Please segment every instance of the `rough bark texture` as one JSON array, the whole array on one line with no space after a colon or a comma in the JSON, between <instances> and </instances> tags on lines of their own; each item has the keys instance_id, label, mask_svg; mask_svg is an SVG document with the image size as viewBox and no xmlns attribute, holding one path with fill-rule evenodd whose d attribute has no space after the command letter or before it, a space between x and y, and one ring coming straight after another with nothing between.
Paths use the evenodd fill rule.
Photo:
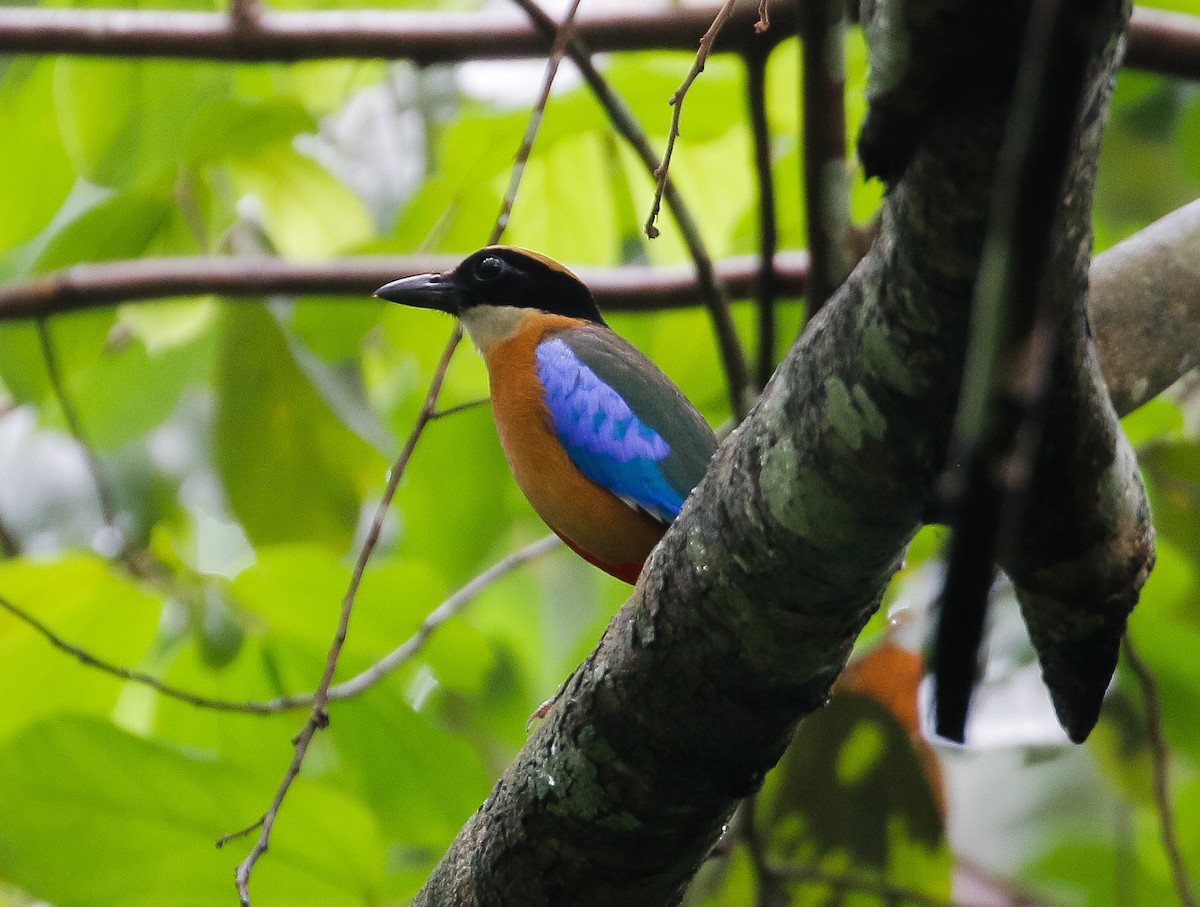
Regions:
<instances>
[{"instance_id":1,"label":"rough bark texture","mask_svg":"<svg viewBox=\"0 0 1200 907\"><path fill-rule=\"evenodd\" d=\"M673 904L718 836L738 799L755 790L785 748L798 719L823 704L859 630L875 608L930 502L932 484L943 463L962 367L967 321L1007 105L997 96L928 116L902 179L887 196L881 239L783 362L757 407L723 447L596 650L566 683L556 704L479 811L466 825L417 899L416 904ZM1068 208L1073 227L1062 238L1064 256L1085 267L1087 198ZM1095 158L1099 124L1085 131L1081 157ZM1105 94L1113 61L1108 58L1095 80ZM1093 454L1106 465L1115 459L1112 446ZM991 40L987 32L971 32L979 43Z\"/></svg>"}]
</instances>

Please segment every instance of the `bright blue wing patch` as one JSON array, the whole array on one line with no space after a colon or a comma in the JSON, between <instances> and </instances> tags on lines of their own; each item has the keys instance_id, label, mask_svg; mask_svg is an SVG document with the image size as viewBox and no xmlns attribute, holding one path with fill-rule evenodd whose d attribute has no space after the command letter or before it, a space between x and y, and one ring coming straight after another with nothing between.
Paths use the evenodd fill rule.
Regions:
<instances>
[{"instance_id":1,"label":"bright blue wing patch","mask_svg":"<svg viewBox=\"0 0 1200 907\"><path fill-rule=\"evenodd\" d=\"M538 345L536 352L537 371L555 432L573 462L588 478L667 523L676 517L687 494L673 487L658 464L672 452L670 446L656 431L642 422L616 390L597 376L561 338L551 338Z\"/></svg>"}]
</instances>

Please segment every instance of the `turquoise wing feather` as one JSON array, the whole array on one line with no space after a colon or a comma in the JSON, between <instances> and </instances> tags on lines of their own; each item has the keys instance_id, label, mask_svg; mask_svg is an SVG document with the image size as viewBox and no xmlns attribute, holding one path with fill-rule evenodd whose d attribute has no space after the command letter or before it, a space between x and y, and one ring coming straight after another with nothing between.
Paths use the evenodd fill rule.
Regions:
<instances>
[{"instance_id":1,"label":"turquoise wing feather","mask_svg":"<svg viewBox=\"0 0 1200 907\"><path fill-rule=\"evenodd\" d=\"M718 443L710 427L668 377L634 347L606 328L590 326L559 332L544 340L536 349L536 366L555 433L577 467L590 479L667 525L675 518L688 494L700 480Z\"/></svg>"}]
</instances>

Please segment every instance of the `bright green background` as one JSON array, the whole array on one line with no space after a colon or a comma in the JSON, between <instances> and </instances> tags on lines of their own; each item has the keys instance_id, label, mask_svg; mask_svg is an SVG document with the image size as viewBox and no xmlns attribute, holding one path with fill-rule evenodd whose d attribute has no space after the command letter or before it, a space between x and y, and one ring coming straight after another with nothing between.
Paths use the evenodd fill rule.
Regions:
<instances>
[{"instance_id":1,"label":"bright green background","mask_svg":"<svg viewBox=\"0 0 1200 907\"><path fill-rule=\"evenodd\" d=\"M34 326L0 323L0 418L29 421L0 467L0 515L27 543L27 556L0 562L0 593L94 654L205 695L248 700L310 690L318 679L365 523L419 407L450 323L369 300L200 298L137 303L52 320L64 380L133 540L175 570L176 594L166 597L107 558L93 491L53 395ZM470 252L487 239L528 114L522 102L498 106L458 94L442 72L371 63L228 66L179 62L0 57L0 279L14 280L81 262L263 250L305 261L357 253ZM84 667L0 612L0 907L44 901L63 907L233 904L232 872L249 842L216 850L214 840L260 815L284 772L303 713L261 717L203 711ZM397 674L352 702L337 703L282 811L270 851L254 873L256 904L293 906L404 903L524 739L525 720L592 646L627 589L561 551L498 582ZM1119 875L1142 905L1173 901L1157 832L1139 687L1123 668L1102 723L1086 748L1012 742L972 756L979 770L952 774L952 823L976 822L963 840L985 838L988 871L1064 904L1124 904ZM512 484L485 407L432 424L418 447L364 581L338 677L348 677L403 641L445 596L484 568L545 531ZM759 810L771 849L782 859L948 894L951 854L919 818L928 796L905 739L872 704L856 703L821 724L769 782ZM1200 661L1200 445L1194 389L1184 388L1128 420L1152 490L1161 559L1132 625L1161 686L1182 843L1192 866L1200 870ZM581 266L687 260L669 216L654 243L640 235L652 183L583 88L553 98L505 238ZM1142 73L1121 73L1101 167L1095 226L1101 249L1200 193L1200 94L1193 86ZM748 253L758 245L744 74L736 59L716 58L690 93L672 175L697 214L713 256ZM389 77L412 88L405 108L424 125L425 174L398 209L364 196L311 154L311 135ZM716 426L730 418L708 317L688 311L612 318L613 325L664 367ZM782 246L804 248L795 42L786 41L770 61L768 102ZM666 101L691 65L689 54L613 54L603 69L661 148L670 114ZM750 904L754 877L744 847L706 865L691 895L695 903ZM486 373L466 347L451 365L443 406L486 395ZM863 111L864 48L850 35L848 107L855 131ZM971 807L1020 788L1027 808L992 828ZM896 588L910 591L941 544L940 533L923 533ZM819 883L791 889L794 904L883 904L861 891L837 903ZM880 188L857 177L852 184L852 213L864 223L879 203ZM780 354L802 322L800 305L780 306ZM739 304L736 317L753 356L753 310ZM861 822L847 836L821 832L845 814ZM360 132L358 149L388 150L368 129ZM1196 0L1173 5L1200 14Z\"/></svg>"}]
</instances>

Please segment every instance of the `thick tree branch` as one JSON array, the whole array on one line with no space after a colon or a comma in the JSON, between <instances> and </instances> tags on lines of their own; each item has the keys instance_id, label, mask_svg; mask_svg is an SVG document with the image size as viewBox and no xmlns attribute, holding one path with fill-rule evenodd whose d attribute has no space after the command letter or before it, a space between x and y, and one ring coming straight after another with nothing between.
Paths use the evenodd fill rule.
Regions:
<instances>
[{"instance_id":1,"label":"thick tree branch","mask_svg":"<svg viewBox=\"0 0 1200 907\"><path fill-rule=\"evenodd\" d=\"M945 452L963 362L969 302L978 268L1006 103L994 101L933 112L904 175L885 200L884 229L875 246L781 364L758 406L722 447L597 648L565 685L553 710L448 851L417 904L571 903L580 905L673 903L719 834L738 799L753 791L784 750L796 721L821 703L926 511ZM990 33L967 29L976 42L993 40ZM1070 208L1070 220L1086 219L1086 210ZM1075 249L1070 231L1054 240ZM1095 76L1107 86L1111 69Z\"/></svg>"}]
</instances>

